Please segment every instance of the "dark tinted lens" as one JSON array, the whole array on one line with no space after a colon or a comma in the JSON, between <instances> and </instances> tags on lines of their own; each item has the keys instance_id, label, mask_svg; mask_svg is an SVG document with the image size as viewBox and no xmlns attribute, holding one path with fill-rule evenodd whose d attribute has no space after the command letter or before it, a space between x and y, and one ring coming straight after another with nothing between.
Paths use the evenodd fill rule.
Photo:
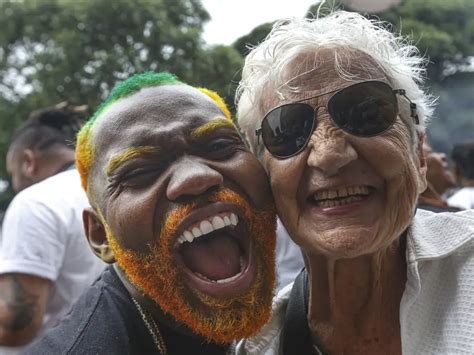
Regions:
<instances>
[{"instance_id":1,"label":"dark tinted lens","mask_svg":"<svg viewBox=\"0 0 474 355\"><path fill-rule=\"evenodd\" d=\"M296 103L278 107L268 113L265 117L262 123L262 135L263 141L266 147L271 154L278 157L287 157L296 153L304 147L308 140L312 131L314 115L314 111L312 107L303 103Z\"/></svg>"},{"instance_id":2,"label":"dark tinted lens","mask_svg":"<svg viewBox=\"0 0 474 355\"><path fill-rule=\"evenodd\" d=\"M390 128L395 121L398 113L398 106L396 97L390 86L382 82L366 82L353 85L340 91L333 96L328 103L328 110L331 117L336 125L347 132L359 136L373 136L381 133Z\"/></svg>"}]
</instances>

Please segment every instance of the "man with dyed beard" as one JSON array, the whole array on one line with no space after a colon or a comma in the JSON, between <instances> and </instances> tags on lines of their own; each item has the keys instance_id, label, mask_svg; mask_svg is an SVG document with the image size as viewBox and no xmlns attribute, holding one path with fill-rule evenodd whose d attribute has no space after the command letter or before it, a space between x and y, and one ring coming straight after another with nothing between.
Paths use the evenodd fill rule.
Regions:
<instances>
[{"instance_id":1,"label":"man with dyed beard","mask_svg":"<svg viewBox=\"0 0 474 355\"><path fill-rule=\"evenodd\" d=\"M233 340L254 335L269 317L274 278L275 214L269 186L263 169L244 144L224 102L215 92L188 86L169 73L148 72L134 76L119 84L79 133L76 151L78 168L92 208L84 212L84 223L89 243L96 255L111 265L78 302L64 321L29 348L29 353L172 354L221 354L229 352L229 345Z\"/></svg>"}]
</instances>

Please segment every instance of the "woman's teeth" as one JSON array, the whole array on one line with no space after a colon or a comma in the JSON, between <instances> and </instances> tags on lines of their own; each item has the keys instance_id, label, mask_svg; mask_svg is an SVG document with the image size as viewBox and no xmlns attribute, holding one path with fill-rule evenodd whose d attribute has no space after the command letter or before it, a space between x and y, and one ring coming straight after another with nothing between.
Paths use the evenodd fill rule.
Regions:
<instances>
[{"instance_id":1,"label":"woman's teeth","mask_svg":"<svg viewBox=\"0 0 474 355\"><path fill-rule=\"evenodd\" d=\"M363 198L360 196L351 196L351 197L336 199L338 200L332 200L318 201L317 204L320 207L333 207L351 203L361 201Z\"/></svg>"},{"instance_id":2,"label":"woman's teeth","mask_svg":"<svg viewBox=\"0 0 474 355\"><path fill-rule=\"evenodd\" d=\"M370 193L369 187L365 186L354 186L352 187L345 187L332 190L326 190L318 192L314 195L314 200L319 207L333 207L351 203L360 201L366 196Z\"/></svg>"},{"instance_id":3,"label":"woman's teeth","mask_svg":"<svg viewBox=\"0 0 474 355\"><path fill-rule=\"evenodd\" d=\"M228 213L221 213L217 215L209 217L201 221L194 224L185 231L183 233L177 240L179 245L185 242L191 243L195 239L208 234L214 231L224 228L228 226L236 226L238 223L238 216L235 214L230 212Z\"/></svg>"}]
</instances>

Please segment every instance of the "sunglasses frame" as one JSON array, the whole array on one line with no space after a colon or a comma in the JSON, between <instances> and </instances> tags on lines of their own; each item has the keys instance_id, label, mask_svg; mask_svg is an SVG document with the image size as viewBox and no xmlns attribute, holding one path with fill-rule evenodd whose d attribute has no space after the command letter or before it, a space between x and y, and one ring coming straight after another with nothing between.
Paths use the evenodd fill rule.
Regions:
<instances>
[{"instance_id":1,"label":"sunglasses frame","mask_svg":"<svg viewBox=\"0 0 474 355\"><path fill-rule=\"evenodd\" d=\"M338 93L353 86L362 84L363 83L375 83L379 84L381 83L388 87L395 96L398 95L403 96L409 102L410 108L410 116L414 121L417 126L419 123L419 118L417 114L416 104L411 101L406 95L406 91L403 89L393 89L388 83L377 80L370 80L352 84L345 87L334 90L313 96L277 106L269 110L264 116L262 123L271 112L279 108L313 99L327 95L333 94L327 101L325 105L314 107L308 104L313 110L313 116L311 132L315 130L317 110L324 107L329 114L329 112L328 105L331 99ZM360 137L373 137L382 134L391 128L395 122L396 118L399 114L398 104L398 100L396 100L397 104L397 110L394 121L384 130L375 134L369 135L356 135L347 131L336 123L331 115L329 115L331 120L335 126L352 135ZM290 155L280 156L269 153L273 156L280 159L286 159L294 156L298 154L306 148L311 136L310 135L302 147L294 153ZM256 128L255 133L257 137L257 144L260 144L260 135L264 144L268 151L268 149L263 139L262 125L257 130Z\"/></svg>"}]
</instances>

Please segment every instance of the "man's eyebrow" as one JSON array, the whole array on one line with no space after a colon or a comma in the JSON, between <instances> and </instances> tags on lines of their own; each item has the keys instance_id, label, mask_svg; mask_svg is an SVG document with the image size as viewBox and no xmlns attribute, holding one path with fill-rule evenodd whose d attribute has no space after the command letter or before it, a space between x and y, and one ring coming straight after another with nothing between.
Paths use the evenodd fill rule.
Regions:
<instances>
[{"instance_id":1,"label":"man's eyebrow","mask_svg":"<svg viewBox=\"0 0 474 355\"><path fill-rule=\"evenodd\" d=\"M224 127L230 127L236 129L235 125L231 120L227 118L221 117L222 118L215 119L204 124L198 127L191 132L190 136L193 138L199 138L219 128Z\"/></svg>"},{"instance_id":2,"label":"man's eyebrow","mask_svg":"<svg viewBox=\"0 0 474 355\"><path fill-rule=\"evenodd\" d=\"M107 165L106 171L107 177L118 167L125 162L132 159L136 157L147 155L156 154L160 154L160 148L153 146L142 146L130 148L112 157Z\"/></svg>"}]
</instances>

